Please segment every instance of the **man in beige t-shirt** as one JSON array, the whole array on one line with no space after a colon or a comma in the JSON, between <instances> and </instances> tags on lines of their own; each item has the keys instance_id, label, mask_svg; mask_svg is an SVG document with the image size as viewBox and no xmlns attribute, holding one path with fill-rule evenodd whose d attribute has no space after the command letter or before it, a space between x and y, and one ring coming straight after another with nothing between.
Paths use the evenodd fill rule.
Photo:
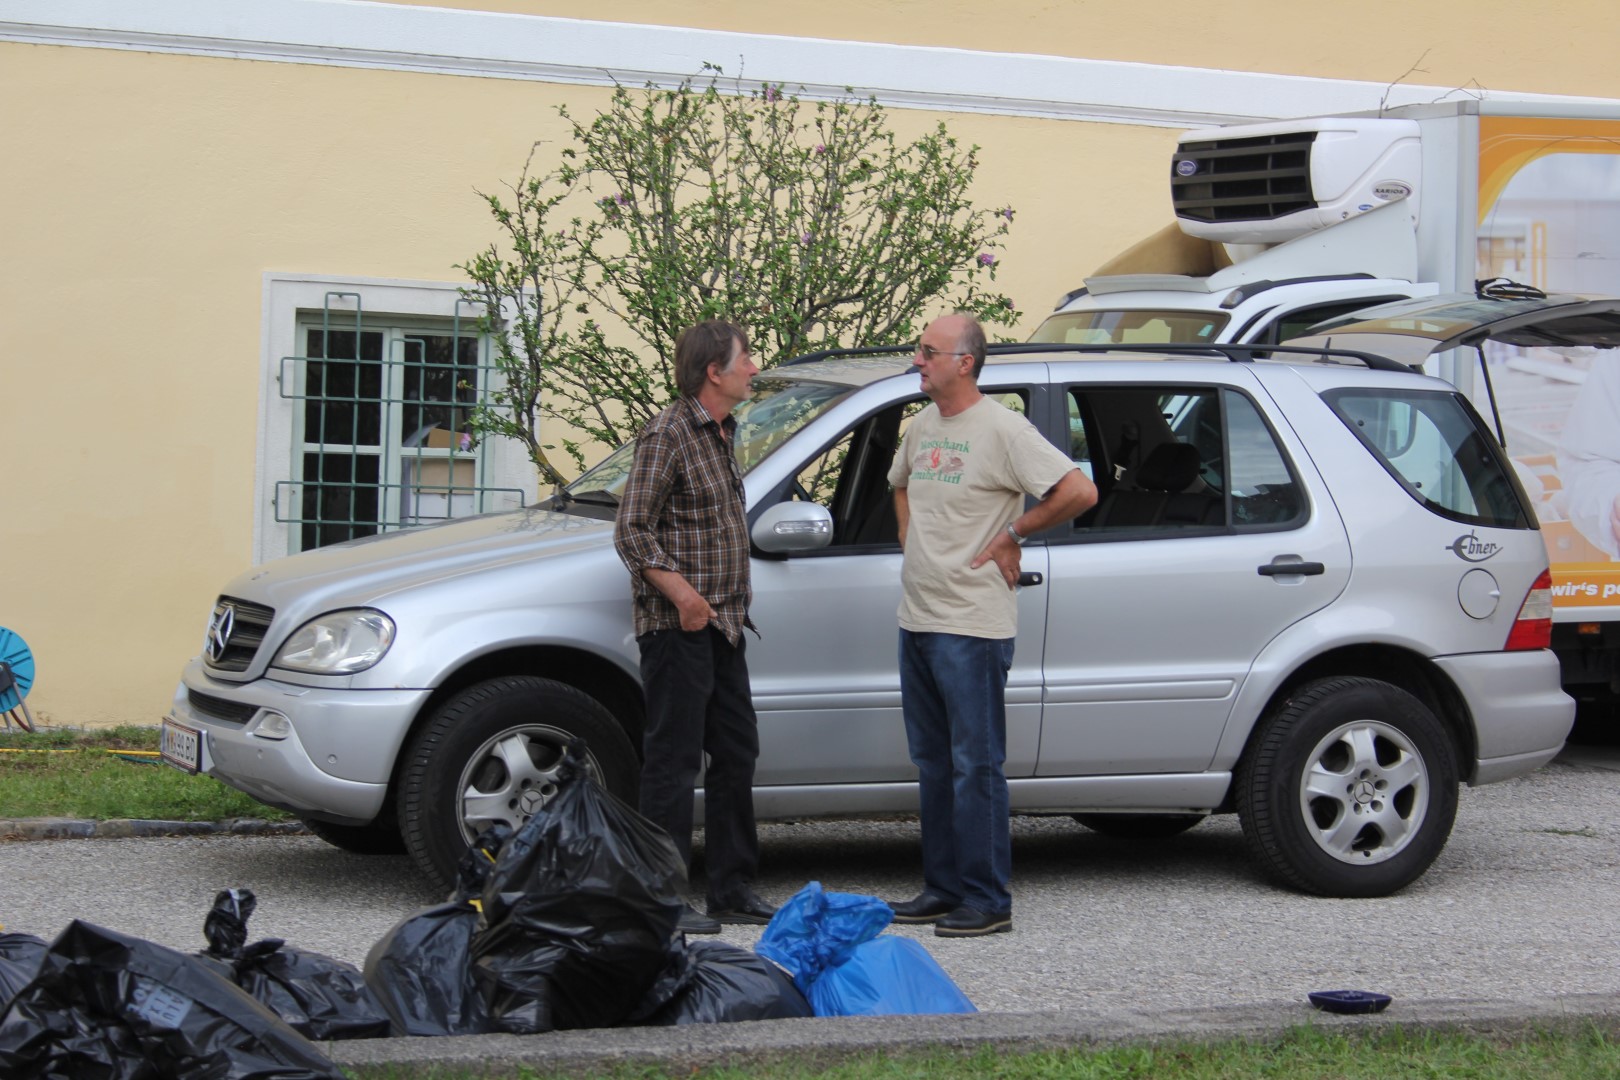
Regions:
<instances>
[{"instance_id":1,"label":"man in beige t-shirt","mask_svg":"<svg viewBox=\"0 0 1620 1080\"><path fill-rule=\"evenodd\" d=\"M977 936L1011 929L1009 802L1005 774L1005 685L1013 654L1021 548L1028 536L1087 510L1098 499L1094 485L1025 419L979 392L977 381L986 353L983 330L973 318L958 313L934 321L923 333L914 361L931 404L912 420L890 472L904 557L899 618L902 704L911 758L919 772L924 889L916 898L892 905L896 922L935 922L938 936ZM1022 510L1025 494L1041 499L1033 508Z\"/></svg>"}]
</instances>

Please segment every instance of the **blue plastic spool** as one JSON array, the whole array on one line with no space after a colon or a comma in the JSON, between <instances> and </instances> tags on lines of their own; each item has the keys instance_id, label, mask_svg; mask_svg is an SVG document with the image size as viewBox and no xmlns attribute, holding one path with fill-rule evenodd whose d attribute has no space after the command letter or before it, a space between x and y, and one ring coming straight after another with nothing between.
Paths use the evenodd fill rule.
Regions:
<instances>
[{"instance_id":1,"label":"blue plastic spool","mask_svg":"<svg viewBox=\"0 0 1620 1080\"><path fill-rule=\"evenodd\" d=\"M0 661L10 666L11 686L0 686L0 712L9 712L18 708L27 695L35 680L35 664L30 650L22 638L11 630L0 626Z\"/></svg>"}]
</instances>

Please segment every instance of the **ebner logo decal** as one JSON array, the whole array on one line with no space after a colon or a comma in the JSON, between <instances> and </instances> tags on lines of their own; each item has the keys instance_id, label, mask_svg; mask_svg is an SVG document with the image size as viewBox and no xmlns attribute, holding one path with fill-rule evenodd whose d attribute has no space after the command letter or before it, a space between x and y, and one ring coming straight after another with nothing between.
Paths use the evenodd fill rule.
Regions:
<instances>
[{"instance_id":1,"label":"ebner logo decal","mask_svg":"<svg viewBox=\"0 0 1620 1080\"><path fill-rule=\"evenodd\" d=\"M1186 177L1192 176L1198 171L1199 165L1196 160L1188 159L1180 159L1175 162L1175 171L1179 176Z\"/></svg>"},{"instance_id":2,"label":"ebner logo decal","mask_svg":"<svg viewBox=\"0 0 1620 1080\"><path fill-rule=\"evenodd\" d=\"M1473 563L1486 561L1502 550L1502 544L1481 540L1472 532L1458 537L1453 543L1447 546L1458 558Z\"/></svg>"},{"instance_id":3,"label":"ebner logo decal","mask_svg":"<svg viewBox=\"0 0 1620 1080\"><path fill-rule=\"evenodd\" d=\"M1373 188L1373 194L1378 198L1384 201L1393 201L1409 197L1412 193L1411 187L1406 183L1399 181L1382 181L1375 184Z\"/></svg>"}]
</instances>

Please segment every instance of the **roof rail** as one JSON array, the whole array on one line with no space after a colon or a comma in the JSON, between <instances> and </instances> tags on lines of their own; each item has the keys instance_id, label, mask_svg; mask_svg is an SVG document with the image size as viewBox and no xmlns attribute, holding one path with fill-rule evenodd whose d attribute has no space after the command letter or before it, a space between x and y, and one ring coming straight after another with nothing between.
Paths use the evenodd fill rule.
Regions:
<instances>
[{"instance_id":1,"label":"roof rail","mask_svg":"<svg viewBox=\"0 0 1620 1080\"><path fill-rule=\"evenodd\" d=\"M1225 343L1089 344L1046 342L996 343L987 347L989 355L1008 353L1104 353L1113 352L1163 354L1210 357L1214 355L1224 356L1229 362L1250 362L1258 356L1264 358L1279 353L1319 357L1343 357L1353 359L1373 370L1412 372L1412 367L1373 353L1337 348L1330 349L1282 345Z\"/></svg>"},{"instance_id":2,"label":"roof rail","mask_svg":"<svg viewBox=\"0 0 1620 1080\"><path fill-rule=\"evenodd\" d=\"M1280 353L1323 358L1350 358L1373 370L1411 372L1412 367L1376 354L1339 348L1332 349L1281 345L1224 343L1090 344L1052 342L998 342L987 344L987 355L1046 353L1143 353L1212 358L1219 355L1231 362L1250 362L1258 356L1264 358ZM829 349L793 357L775 366L785 367L841 357L912 354L916 351L913 345Z\"/></svg>"},{"instance_id":3,"label":"roof rail","mask_svg":"<svg viewBox=\"0 0 1620 1080\"><path fill-rule=\"evenodd\" d=\"M862 348L844 348L828 349L792 357L781 362L777 367L781 367L815 362L827 359L852 356L893 355L904 355L916 353L916 345L893 345L891 346L874 346Z\"/></svg>"}]
</instances>

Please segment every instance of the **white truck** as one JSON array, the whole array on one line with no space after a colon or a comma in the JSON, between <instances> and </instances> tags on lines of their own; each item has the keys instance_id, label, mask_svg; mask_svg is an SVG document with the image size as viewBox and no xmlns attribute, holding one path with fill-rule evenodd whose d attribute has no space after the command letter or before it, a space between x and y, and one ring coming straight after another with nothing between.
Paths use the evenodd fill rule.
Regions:
<instances>
[{"instance_id":1,"label":"white truck","mask_svg":"<svg viewBox=\"0 0 1620 1080\"><path fill-rule=\"evenodd\" d=\"M1593 299L1620 296L1620 106L1544 106L1471 99L1385 110L1379 114L1318 117L1195 130L1182 134L1169 169L1176 222L1117 256L1062 299L1031 340L1084 343L1331 344L1403 356L1460 387L1497 429L1540 518L1554 580L1554 640L1566 691L1581 700L1620 701L1620 355L1602 352L1620 343L1620 301ZM1391 344L1402 333L1416 336L1403 351Z\"/></svg>"}]
</instances>

